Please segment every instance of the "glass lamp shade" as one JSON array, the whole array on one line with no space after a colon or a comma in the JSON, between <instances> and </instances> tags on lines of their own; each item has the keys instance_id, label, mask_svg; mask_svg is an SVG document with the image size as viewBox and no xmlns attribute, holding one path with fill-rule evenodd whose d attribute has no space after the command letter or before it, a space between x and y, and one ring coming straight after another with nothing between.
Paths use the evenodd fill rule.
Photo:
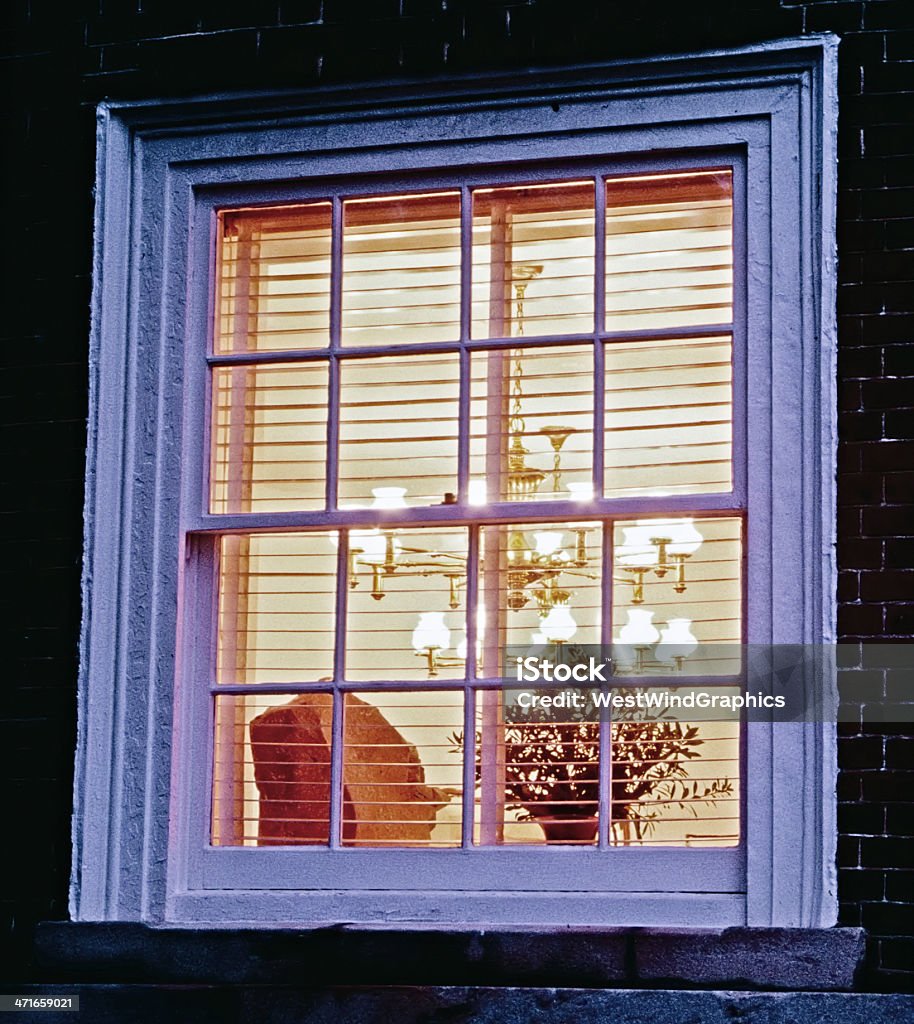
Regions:
<instances>
[{"instance_id":1,"label":"glass lamp shade","mask_svg":"<svg viewBox=\"0 0 914 1024\"><path fill-rule=\"evenodd\" d=\"M666 627L661 631L660 640L656 649L656 657L658 661L665 663L671 663L677 658L687 658L695 651L698 645L697 640L690 630L691 620L687 618L674 618L669 620Z\"/></svg>"},{"instance_id":2,"label":"glass lamp shade","mask_svg":"<svg viewBox=\"0 0 914 1024\"><path fill-rule=\"evenodd\" d=\"M536 544L536 553L542 557L549 557L558 552L561 546L562 538L562 533L559 531L540 531L533 534Z\"/></svg>"},{"instance_id":3,"label":"glass lamp shade","mask_svg":"<svg viewBox=\"0 0 914 1024\"><path fill-rule=\"evenodd\" d=\"M429 650L443 651L448 649L450 642L450 631L444 621L444 612L425 612L419 614L418 623L412 634L412 645L415 651L419 653Z\"/></svg>"},{"instance_id":4,"label":"glass lamp shade","mask_svg":"<svg viewBox=\"0 0 914 1024\"><path fill-rule=\"evenodd\" d=\"M700 547L704 540L703 536L696 528L691 518L673 519L655 519L644 525L651 538L668 538L667 551L670 555L691 555Z\"/></svg>"},{"instance_id":5,"label":"glass lamp shade","mask_svg":"<svg viewBox=\"0 0 914 1024\"><path fill-rule=\"evenodd\" d=\"M385 535L379 529L370 529L368 530L351 530L350 535L350 551L358 549L358 559L369 564L382 564L386 561L387 547ZM394 539L394 552L400 551L400 543Z\"/></svg>"},{"instance_id":6,"label":"glass lamp shade","mask_svg":"<svg viewBox=\"0 0 914 1024\"><path fill-rule=\"evenodd\" d=\"M623 566L638 567L650 567L657 563L658 555L657 546L651 543L650 538L653 534L653 526L637 525L623 529L623 544L616 550L615 561Z\"/></svg>"},{"instance_id":7,"label":"glass lamp shade","mask_svg":"<svg viewBox=\"0 0 914 1024\"><path fill-rule=\"evenodd\" d=\"M487 504L487 490L485 480L470 480L468 486L468 503L472 506L482 506Z\"/></svg>"},{"instance_id":8,"label":"glass lamp shade","mask_svg":"<svg viewBox=\"0 0 914 1024\"><path fill-rule=\"evenodd\" d=\"M568 607L564 605L555 605L541 622L541 632L550 643L561 642L566 642L574 636L578 627Z\"/></svg>"},{"instance_id":9,"label":"glass lamp shade","mask_svg":"<svg viewBox=\"0 0 914 1024\"><path fill-rule=\"evenodd\" d=\"M404 497L407 492L407 488L395 487L379 487L371 489L374 497L371 507L374 509L386 509L403 508L407 506Z\"/></svg>"},{"instance_id":10,"label":"glass lamp shade","mask_svg":"<svg viewBox=\"0 0 914 1024\"><path fill-rule=\"evenodd\" d=\"M592 481L584 481L582 482L569 482L567 486L571 500L584 502L592 500L594 496L594 487Z\"/></svg>"},{"instance_id":11,"label":"glass lamp shade","mask_svg":"<svg viewBox=\"0 0 914 1024\"><path fill-rule=\"evenodd\" d=\"M652 622L654 614L654 610L636 609L627 609L628 622L622 628L619 635L622 643L635 648L640 647L649 647L656 643L660 636L659 632Z\"/></svg>"}]
</instances>

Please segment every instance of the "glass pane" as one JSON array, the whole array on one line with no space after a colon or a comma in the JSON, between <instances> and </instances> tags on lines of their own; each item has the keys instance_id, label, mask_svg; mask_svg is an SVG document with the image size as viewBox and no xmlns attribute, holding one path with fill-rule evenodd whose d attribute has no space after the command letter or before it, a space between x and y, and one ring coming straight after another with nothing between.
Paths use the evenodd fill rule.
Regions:
<instances>
[{"instance_id":1,"label":"glass pane","mask_svg":"<svg viewBox=\"0 0 914 1024\"><path fill-rule=\"evenodd\" d=\"M502 647L546 644L600 644L602 545L600 524L589 522L562 522L485 527L480 535L479 616L479 668L483 677L498 678L501 674Z\"/></svg>"},{"instance_id":2,"label":"glass pane","mask_svg":"<svg viewBox=\"0 0 914 1024\"><path fill-rule=\"evenodd\" d=\"M476 189L473 193L472 337L480 338L551 335L592 332L594 325L594 183L586 181L520 187Z\"/></svg>"},{"instance_id":3,"label":"glass pane","mask_svg":"<svg viewBox=\"0 0 914 1024\"><path fill-rule=\"evenodd\" d=\"M217 680L221 683L256 683L312 681L331 677L333 670L333 656L337 559L335 533L231 535L221 537L219 571L219 627L217 657Z\"/></svg>"},{"instance_id":4,"label":"glass pane","mask_svg":"<svg viewBox=\"0 0 914 1024\"><path fill-rule=\"evenodd\" d=\"M329 693L309 693L294 697L251 695L216 696L212 840L214 845L227 846L320 845L329 841L332 698Z\"/></svg>"},{"instance_id":5,"label":"glass pane","mask_svg":"<svg viewBox=\"0 0 914 1024\"><path fill-rule=\"evenodd\" d=\"M289 365L216 367L213 374L213 411L210 509L214 513L262 512L321 509L325 504L328 364L322 361Z\"/></svg>"},{"instance_id":6,"label":"glass pane","mask_svg":"<svg viewBox=\"0 0 914 1024\"><path fill-rule=\"evenodd\" d=\"M731 343L729 338L610 343L605 346L605 492L608 497L724 492L732 489L732 384Z\"/></svg>"},{"instance_id":7,"label":"glass pane","mask_svg":"<svg viewBox=\"0 0 914 1024\"><path fill-rule=\"evenodd\" d=\"M344 204L342 343L357 346L456 340L460 334L460 193L452 192L426 195L350 200Z\"/></svg>"},{"instance_id":8,"label":"glass pane","mask_svg":"<svg viewBox=\"0 0 914 1024\"><path fill-rule=\"evenodd\" d=\"M459 362L456 354L362 359L343 361L341 368L339 497L341 507L365 507L388 508L400 505L424 505L445 503L445 494L456 492L459 377Z\"/></svg>"},{"instance_id":9,"label":"glass pane","mask_svg":"<svg viewBox=\"0 0 914 1024\"><path fill-rule=\"evenodd\" d=\"M554 711L532 712L524 722L504 723L500 691L480 691L477 695L476 717L477 735L474 840L478 845L519 844L583 845L596 843L600 778L599 723L556 721Z\"/></svg>"},{"instance_id":10,"label":"glass pane","mask_svg":"<svg viewBox=\"0 0 914 1024\"><path fill-rule=\"evenodd\" d=\"M350 680L422 680L430 678L463 678L465 673L466 641L466 608L467 532L460 528L417 528L397 530L351 530L349 534L350 558L346 674Z\"/></svg>"},{"instance_id":11,"label":"glass pane","mask_svg":"<svg viewBox=\"0 0 914 1024\"><path fill-rule=\"evenodd\" d=\"M738 845L740 830L739 803L739 722L722 721L687 723L653 719L646 721L623 721L612 724L612 766L610 842L614 845L717 847ZM720 692L734 694L739 691L727 689Z\"/></svg>"},{"instance_id":12,"label":"glass pane","mask_svg":"<svg viewBox=\"0 0 914 1024\"><path fill-rule=\"evenodd\" d=\"M613 638L614 663L622 670L638 674L732 675L740 670L739 651L733 646L742 643L741 604L742 520L735 517L719 518L647 518L618 522L614 529Z\"/></svg>"},{"instance_id":13,"label":"glass pane","mask_svg":"<svg viewBox=\"0 0 914 1024\"><path fill-rule=\"evenodd\" d=\"M218 292L214 349L218 353L320 348L329 345L330 254L331 250L331 206L327 202L293 207L223 212L220 217L221 240L217 271Z\"/></svg>"},{"instance_id":14,"label":"glass pane","mask_svg":"<svg viewBox=\"0 0 914 1024\"><path fill-rule=\"evenodd\" d=\"M498 500L592 498L593 367L591 346L575 346L482 352L472 356L470 504L478 504Z\"/></svg>"},{"instance_id":15,"label":"glass pane","mask_svg":"<svg viewBox=\"0 0 914 1024\"><path fill-rule=\"evenodd\" d=\"M606 329L613 331L680 327L686 325L728 323L732 318L732 174L727 170L608 179L606 185Z\"/></svg>"},{"instance_id":16,"label":"glass pane","mask_svg":"<svg viewBox=\"0 0 914 1024\"><path fill-rule=\"evenodd\" d=\"M459 692L361 692L346 695L344 730L343 773L343 843L350 846L459 846L461 842L462 802L462 755L453 735L463 727L463 695Z\"/></svg>"}]
</instances>

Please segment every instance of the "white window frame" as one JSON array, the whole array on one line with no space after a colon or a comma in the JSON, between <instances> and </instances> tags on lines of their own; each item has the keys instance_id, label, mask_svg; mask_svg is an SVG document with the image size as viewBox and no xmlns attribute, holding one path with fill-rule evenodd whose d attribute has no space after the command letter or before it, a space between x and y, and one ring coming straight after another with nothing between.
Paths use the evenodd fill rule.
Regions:
<instances>
[{"instance_id":1,"label":"white window frame","mask_svg":"<svg viewBox=\"0 0 914 1024\"><path fill-rule=\"evenodd\" d=\"M836 39L824 35L717 54L450 82L446 89L394 86L153 104L106 104L100 107L79 719L71 913L76 920L139 920L203 926L397 920L447 923L822 926L835 923L835 728L825 723L745 724L742 841L736 851L634 849L382 851L211 849L200 820L199 781L210 776L208 723L195 690L193 658L178 656L197 627L192 616L213 603L201 598L193 531L242 528L250 516L210 515L202 510L206 351L217 207L302 198L317 179L384 176L384 191L407 191L415 173L446 176L458 165L482 183L488 166L550 165L558 178L563 162L602 161L614 172L719 166L720 154L731 154L736 174L736 267L734 325L747 359L735 363L737 410L734 438L737 490L749 507L746 616L750 644L832 644L835 639L835 293L834 250ZM470 857L480 866L479 885L456 890L441 867L440 855ZM371 859L416 880L413 888L369 885ZM499 857L518 881L493 877L482 860ZM361 857L369 871L335 869L338 857ZM591 874L587 892L573 881L579 865ZM676 511L676 499L664 499L650 511ZM426 511L430 523L448 513ZM615 499L613 515L629 511Z\"/></svg>"}]
</instances>

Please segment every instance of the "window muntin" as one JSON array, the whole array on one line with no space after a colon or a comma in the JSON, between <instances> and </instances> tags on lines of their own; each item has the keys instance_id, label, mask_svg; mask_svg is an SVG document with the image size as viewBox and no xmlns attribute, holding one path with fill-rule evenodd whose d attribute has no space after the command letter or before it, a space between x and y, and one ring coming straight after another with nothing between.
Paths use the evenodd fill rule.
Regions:
<instances>
[{"instance_id":1,"label":"window muntin","mask_svg":"<svg viewBox=\"0 0 914 1024\"><path fill-rule=\"evenodd\" d=\"M223 538L220 567L219 682L276 690L269 698L253 690L217 698L213 845L450 846L464 844L732 845L739 835L738 798L724 793L709 801L654 787L634 805L610 780L613 762L631 763L632 741L624 725L593 726L558 767L596 772L595 784L574 797L579 816L597 820L591 831L544 829L537 811L572 802L507 796L506 755L525 746L504 729L498 691L473 682L497 678L500 645L511 642L618 639L650 596L659 624L688 621L695 641L741 640L741 518L702 518L702 494L727 493L732 488L732 175L725 171L606 179L606 236L595 245L596 183L590 181L335 200L341 205L340 325L321 347L304 326L299 346L290 327L276 346L300 354L277 366L214 359L212 512L318 511L324 504L365 521L351 529L279 535L255 531ZM694 494L689 516L656 520L677 531L717 531L686 571L697 572L687 610L672 581L686 560L670 560L668 581L658 546L638 579L626 562L626 528L650 532L651 495ZM542 501L572 501L590 509L602 475L605 498L641 496L643 516L613 521L612 508L596 495L599 515L544 523L538 508ZM696 728L705 750L693 764L724 767L738 793L739 731L705 723ZM402 526L409 509L438 505L466 508L468 527ZM605 253L607 327L624 315L640 335L606 339L593 329L602 272L596 265L597 249ZM232 288L232 319L250 324L255 341L235 343L235 353L271 344L258 307L243 314L243 289ZM392 742L380 745L348 735L360 718L393 729ZM493 501L514 506L501 525L471 525ZM277 210L243 211L248 235L262 237L255 217L273 227ZM695 668L725 683L740 667L716 662ZM314 236L295 227L295 207L279 210L285 237ZM276 593L262 588L271 555L284 582ZM622 311L614 298L622 280L640 304ZM461 203L471 203L470 235L461 241ZM323 203L306 205L308 226L332 208ZM261 735L285 728L291 738L272 746ZM709 828L689 833L679 819L697 817ZM232 281L245 277L234 239ZM293 295L294 265L277 275ZM230 210L220 217L224 232L239 230ZM417 349L408 356L384 349L404 342ZM334 274L326 275L327 309L333 305ZM698 785L706 780L688 765L684 778ZM461 274L472 291L462 301ZM603 420L593 411L603 392ZM519 564L530 580L517 586Z\"/></svg>"}]
</instances>

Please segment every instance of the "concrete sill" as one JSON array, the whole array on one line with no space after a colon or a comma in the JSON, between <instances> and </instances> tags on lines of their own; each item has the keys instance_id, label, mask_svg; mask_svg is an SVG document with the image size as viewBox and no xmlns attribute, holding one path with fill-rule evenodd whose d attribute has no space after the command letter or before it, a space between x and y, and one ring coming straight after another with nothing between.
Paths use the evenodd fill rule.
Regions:
<instances>
[{"instance_id":1,"label":"concrete sill","mask_svg":"<svg viewBox=\"0 0 914 1024\"><path fill-rule=\"evenodd\" d=\"M762 990L851 991L864 953L864 932L853 928L812 929L744 928L683 930L614 928L463 930L435 928L340 926L310 930L237 929L207 930L150 927L143 924L44 922L36 930L37 974L49 982L77 982L325 986L342 985L490 985Z\"/></svg>"}]
</instances>

